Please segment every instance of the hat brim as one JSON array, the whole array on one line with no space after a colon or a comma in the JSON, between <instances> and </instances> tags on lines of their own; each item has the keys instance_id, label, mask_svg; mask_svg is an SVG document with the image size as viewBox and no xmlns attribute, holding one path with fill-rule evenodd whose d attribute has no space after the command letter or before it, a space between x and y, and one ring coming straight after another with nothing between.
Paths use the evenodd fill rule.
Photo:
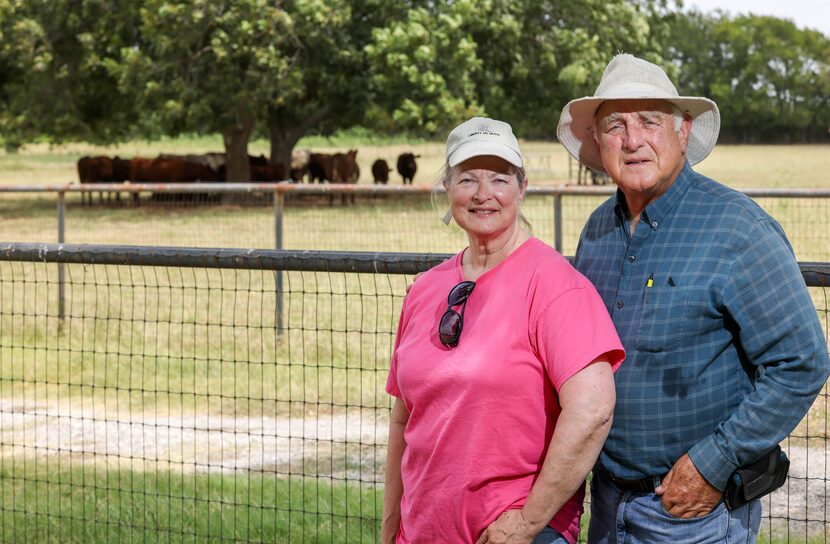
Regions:
<instances>
[{"instance_id":1,"label":"hat brim","mask_svg":"<svg viewBox=\"0 0 830 544\"><path fill-rule=\"evenodd\" d=\"M713 101L703 97L673 96L639 96L618 96L584 97L570 101L563 109L557 129L557 139L575 159L592 170L607 174L592 132L594 124L594 114L602 103L611 100L652 99L664 100L675 105L692 118L692 126L686 151L687 160L693 165L699 163L710 154L716 143L720 126L720 116L717 106Z\"/></svg>"},{"instance_id":2,"label":"hat brim","mask_svg":"<svg viewBox=\"0 0 830 544\"><path fill-rule=\"evenodd\" d=\"M521 155L508 146L491 140L477 139L470 139L455 149L447 159L448 166L452 168L465 161L478 156L495 156L501 158L517 168L523 168L523 161Z\"/></svg>"}]
</instances>

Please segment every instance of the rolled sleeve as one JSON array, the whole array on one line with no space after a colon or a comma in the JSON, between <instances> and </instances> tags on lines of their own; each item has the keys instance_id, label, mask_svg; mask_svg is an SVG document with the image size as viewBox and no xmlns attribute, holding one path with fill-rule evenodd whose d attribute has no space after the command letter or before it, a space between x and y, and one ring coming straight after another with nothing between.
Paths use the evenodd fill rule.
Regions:
<instances>
[{"instance_id":1,"label":"rolled sleeve","mask_svg":"<svg viewBox=\"0 0 830 544\"><path fill-rule=\"evenodd\" d=\"M751 462L783 440L798 424L807 412L830 374L830 359L814 306L790 247L779 225L770 219L759 218L748 237L745 246L736 258L723 294L724 313L737 324L741 348L748 363L756 368L753 388L743 399L731 416L716 427L714 433L695 445L689 452L690 457L703 477L717 489L724 489L730 475L736 468Z\"/></svg>"}]
</instances>

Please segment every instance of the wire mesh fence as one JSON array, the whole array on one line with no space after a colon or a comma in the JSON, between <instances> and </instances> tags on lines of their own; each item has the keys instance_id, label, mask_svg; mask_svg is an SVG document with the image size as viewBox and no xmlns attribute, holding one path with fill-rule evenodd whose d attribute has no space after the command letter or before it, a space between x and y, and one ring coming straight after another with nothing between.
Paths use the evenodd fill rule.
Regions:
<instances>
[{"instance_id":1,"label":"wire mesh fence","mask_svg":"<svg viewBox=\"0 0 830 544\"><path fill-rule=\"evenodd\" d=\"M445 255L56 246L32 244L0 245L0 542L377 542L390 401L384 387L403 295L412 274L442 261ZM783 444L793 463L788 483L766 500L762 542L826 542L828 538L828 395L826 387L806 419ZM830 265L802 265L826 331L830 318L827 296Z\"/></svg>"},{"instance_id":2,"label":"wire mesh fence","mask_svg":"<svg viewBox=\"0 0 830 544\"><path fill-rule=\"evenodd\" d=\"M85 187L94 204L83 203L79 186L72 186L63 198L63 212L57 212L56 188L33 187L25 194L22 188L0 188L0 240L19 242L53 242L208 247L273 248L356 251L450 252L466 244L465 234L452 223L448 228L440 221L445 209L432 203L429 190L423 187L327 186L255 184L191 184L177 187L170 184L139 191L134 184L138 201L126 192L120 201L106 197L110 190L103 186ZM578 236L591 211L614 191L612 186L596 187L531 187L522 209L536 236L570 255L575 253ZM799 261L830 261L830 247L822 237L830 228L830 190L745 190L782 224L792 243ZM58 213L63 216L63 239L58 239ZM280 232L281 245L277 245L277 228ZM275 204L274 194L281 195Z\"/></svg>"}]
</instances>

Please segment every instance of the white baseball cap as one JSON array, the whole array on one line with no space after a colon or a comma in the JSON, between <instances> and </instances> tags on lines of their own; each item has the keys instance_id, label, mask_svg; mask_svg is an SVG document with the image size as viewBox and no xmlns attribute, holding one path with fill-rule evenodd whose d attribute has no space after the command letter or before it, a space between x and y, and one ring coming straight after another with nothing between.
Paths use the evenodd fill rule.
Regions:
<instances>
[{"instance_id":1,"label":"white baseball cap","mask_svg":"<svg viewBox=\"0 0 830 544\"><path fill-rule=\"evenodd\" d=\"M652 63L628 54L619 54L610 61L603 74L594 95L572 100L563 108L557 130L558 140L576 160L596 171L606 173L592 130L594 123L594 114L603 102L611 100L638 99L660 99L672 103L691 118L692 122L686 154L688 161L694 166L709 155L716 143L720 126L720 115L716 103L705 97L681 96L663 69Z\"/></svg>"},{"instance_id":2,"label":"white baseball cap","mask_svg":"<svg viewBox=\"0 0 830 544\"><path fill-rule=\"evenodd\" d=\"M481 117L474 117L456 127L449 134L446 145L446 160L449 166L453 167L471 158L479 156L496 156L519 168L523 167L523 161L517 140L510 125L502 121Z\"/></svg>"}]
</instances>

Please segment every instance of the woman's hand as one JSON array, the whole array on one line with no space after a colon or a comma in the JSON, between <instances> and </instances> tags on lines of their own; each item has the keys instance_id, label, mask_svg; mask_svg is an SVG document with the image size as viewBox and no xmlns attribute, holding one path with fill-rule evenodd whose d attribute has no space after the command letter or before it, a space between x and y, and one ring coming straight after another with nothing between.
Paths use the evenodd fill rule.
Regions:
<instances>
[{"instance_id":1,"label":"woman's hand","mask_svg":"<svg viewBox=\"0 0 830 544\"><path fill-rule=\"evenodd\" d=\"M519 509L512 509L504 512L485 530L475 544L528 544L532 542L536 535L536 531L534 531L524 517Z\"/></svg>"}]
</instances>

